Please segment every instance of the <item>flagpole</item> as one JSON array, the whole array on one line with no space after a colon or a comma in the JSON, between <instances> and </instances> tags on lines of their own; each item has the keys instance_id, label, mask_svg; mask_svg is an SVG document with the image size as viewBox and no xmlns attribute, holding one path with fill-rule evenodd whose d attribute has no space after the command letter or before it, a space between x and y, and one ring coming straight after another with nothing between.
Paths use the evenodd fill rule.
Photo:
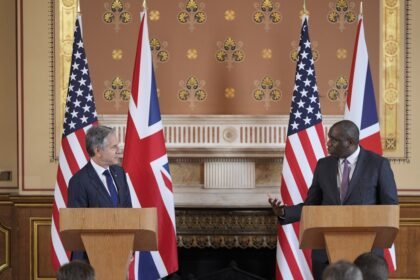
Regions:
<instances>
[{"instance_id":1,"label":"flagpole","mask_svg":"<svg viewBox=\"0 0 420 280\"><path fill-rule=\"evenodd\" d=\"M79 21L80 30L81 34L81 38L83 39L83 35L82 20L81 13L80 4L80 0L77 0L77 15L76 17Z\"/></svg>"},{"instance_id":2,"label":"flagpole","mask_svg":"<svg viewBox=\"0 0 420 280\"><path fill-rule=\"evenodd\" d=\"M363 1L361 1L360 4L359 16L363 16Z\"/></svg>"},{"instance_id":3,"label":"flagpole","mask_svg":"<svg viewBox=\"0 0 420 280\"><path fill-rule=\"evenodd\" d=\"M306 18L308 18L309 14L309 12L306 7L306 0L303 0L303 11L300 12L300 16L302 20L302 21Z\"/></svg>"},{"instance_id":4,"label":"flagpole","mask_svg":"<svg viewBox=\"0 0 420 280\"><path fill-rule=\"evenodd\" d=\"M143 0L143 5L142 3L143 7L143 10L147 10L147 1L145 0Z\"/></svg>"}]
</instances>

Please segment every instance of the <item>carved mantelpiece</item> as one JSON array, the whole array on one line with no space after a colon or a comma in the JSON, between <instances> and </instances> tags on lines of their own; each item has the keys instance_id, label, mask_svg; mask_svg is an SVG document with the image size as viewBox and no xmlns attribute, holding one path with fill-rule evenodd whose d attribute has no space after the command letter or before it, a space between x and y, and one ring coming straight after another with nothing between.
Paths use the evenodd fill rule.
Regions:
<instances>
[{"instance_id":1,"label":"carved mantelpiece","mask_svg":"<svg viewBox=\"0 0 420 280\"><path fill-rule=\"evenodd\" d=\"M234 115L162 115L162 121L164 128L165 140L169 157L173 158L194 157L204 158L215 157L254 158L277 158L281 157L284 150L287 135L288 115L266 115L262 116ZM127 115L99 115L98 117L101 124L107 125L116 129L120 147L123 151L126 128ZM340 120L342 120L343 116L328 115L323 117L324 131L327 132L331 125Z\"/></svg>"},{"instance_id":2,"label":"carved mantelpiece","mask_svg":"<svg viewBox=\"0 0 420 280\"><path fill-rule=\"evenodd\" d=\"M257 249L264 248L268 248L272 249L276 247L276 230L277 218L272 214L271 209L176 209L178 247L185 248L253 248Z\"/></svg>"}]
</instances>

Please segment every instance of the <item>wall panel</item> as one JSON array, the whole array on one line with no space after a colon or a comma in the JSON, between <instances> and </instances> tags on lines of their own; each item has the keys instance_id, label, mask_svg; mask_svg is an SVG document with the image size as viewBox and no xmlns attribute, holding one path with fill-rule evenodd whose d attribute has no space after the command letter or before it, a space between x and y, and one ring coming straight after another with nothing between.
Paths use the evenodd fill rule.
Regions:
<instances>
[{"instance_id":1,"label":"wall panel","mask_svg":"<svg viewBox=\"0 0 420 280\"><path fill-rule=\"evenodd\" d=\"M188 259L188 249L195 255L202 249L222 250L229 249L242 249L245 255L248 250L275 250L276 219L273 217L269 208L259 209L232 209L220 208L216 209L198 208L176 208L176 219L178 234L178 247L182 249L183 256ZM20 196L14 196L0 195L0 253L6 248L3 228L10 232L10 265L0 270L0 279L54 279L54 273L51 266L50 255L50 234L52 197ZM400 230L395 243L397 255L397 271L390 276L394 279L420 279L420 242L420 197L400 197L401 207ZM0 268L5 262L5 254L0 255ZM180 265L181 268L186 266Z\"/></svg>"}]
</instances>

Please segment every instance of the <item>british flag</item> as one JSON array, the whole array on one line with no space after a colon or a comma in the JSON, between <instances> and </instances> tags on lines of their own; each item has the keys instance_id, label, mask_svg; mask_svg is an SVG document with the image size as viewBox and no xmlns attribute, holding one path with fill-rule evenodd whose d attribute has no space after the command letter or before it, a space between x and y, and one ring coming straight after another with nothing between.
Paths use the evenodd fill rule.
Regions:
<instances>
[{"instance_id":1,"label":"british flag","mask_svg":"<svg viewBox=\"0 0 420 280\"><path fill-rule=\"evenodd\" d=\"M164 138L155 80L148 33L147 18L146 12L142 12L132 84L132 95L130 99L123 162L123 166L126 172L132 200L133 207L156 207L158 212L158 251L148 252L136 252L134 262L129 271L129 279L153 280L161 278L178 269L174 200L170 173Z\"/></svg>"},{"instance_id":2,"label":"british flag","mask_svg":"<svg viewBox=\"0 0 420 280\"><path fill-rule=\"evenodd\" d=\"M382 155L381 137L374 90L372 77L370 69L367 46L366 42L362 15L360 15L358 24L355 44L351 71L349 88L345 110L344 118L352 121L360 128L360 145L366 149L376 153ZM396 258L394 245L390 248L384 250L385 257L388 263L389 268L391 272L396 270Z\"/></svg>"}]
</instances>

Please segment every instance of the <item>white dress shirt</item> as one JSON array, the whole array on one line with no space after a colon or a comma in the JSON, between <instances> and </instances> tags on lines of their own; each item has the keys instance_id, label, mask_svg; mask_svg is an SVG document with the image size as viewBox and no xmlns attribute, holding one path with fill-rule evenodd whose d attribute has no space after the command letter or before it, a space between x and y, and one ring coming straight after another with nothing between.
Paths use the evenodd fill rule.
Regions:
<instances>
[{"instance_id":1,"label":"white dress shirt","mask_svg":"<svg viewBox=\"0 0 420 280\"><path fill-rule=\"evenodd\" d=\"M96 164L94 160L90 159L90 161L93 167L104 186L106 191L110 196L110 193L107 184L106 180L106 176L102 173L106 170L108 170L112 175L112 173L109 169L109 168L107 169L97 164ZM114 186L116 186L115 180L114 180L112 176L111 177L114 183ZM118 190L116 190L117 192L118 194Z\"/></svg>"}]
</instances>

